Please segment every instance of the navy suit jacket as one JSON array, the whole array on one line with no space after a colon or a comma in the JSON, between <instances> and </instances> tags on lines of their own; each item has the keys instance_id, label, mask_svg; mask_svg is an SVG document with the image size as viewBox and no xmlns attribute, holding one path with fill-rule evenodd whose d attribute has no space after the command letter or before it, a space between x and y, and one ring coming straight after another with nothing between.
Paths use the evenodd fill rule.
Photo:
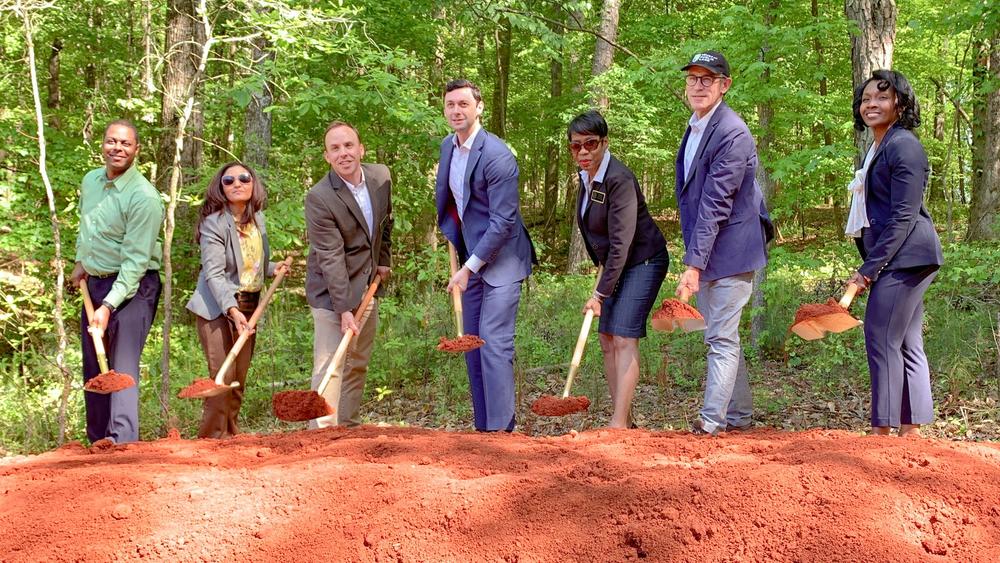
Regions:
<instances>
[{"instance_id":1,"label":"navy suit jacket","mask_svg":"<svg viewBox=\"0 0 1000 563\"><path fill-rule=\"evenodd\" d=\"M678 153L676 167L676 192L683 238L686 248L683 263L701 270L701 279L709 281L757 270L767 264L766 244L771 225L763 199L763 194L755 178L758 162L755 143L744 121L723 101L716 110L706 128L688 174L684 176L684 154L690 131L690 126L685 133Z\"/></svg>"},{"instance_id":2,"label":"navy suit jacket","mask_svg":"<svg viewBox=\"0 0 1000 563\"><path fill-rule=\"evenodd\" d=\"M463 179L464 195L464 208L461 222L449 184L449 175L455 134L448 135L442 142L435 191L439 227L447 239L454 244L463 263L472 253L485 262L478 272L487 284L497 287L524 280L530 273L532 265L537 261L533 246L519 210L518 166L514 156L504 142L484 129L480 129L474 140Z\"/></svg>"},{"instance_id":3,"label":"navy suit jacket","mask_svg":"<svg viewBox=\"0 0 1000 563\"><path fill-rule=\"evenodd\" d=\"M611 295L625 269L645 261L664 251L666 247L666 240L648 212L647 206L637 180L632 171L615 157L611 155L603 183L593 182L591 198L583 215L579 214L585 191L581 180L576 207L579 227L588 253L595 264L604 264L604 270L597 286L597 291L606 296Z\"/></svg>"},{"instance_id":4,"label":"navy suit jacket","mask_svg":"<svg viewBox=\"0 0 1000 563\"><path fill-rule=\"evenodd\" d=\"M856 240L864 262L858 270L861 274L874 281L884 269L893 270L943 264L942 248L930 216L923 204L923 195L928 181L929 171L928 158L921 143L911 131L894 124L887 132L869 164L865 185L866 193L866 212L871 226L862 230L862 236Z\"/></svg>"}]
</instances>

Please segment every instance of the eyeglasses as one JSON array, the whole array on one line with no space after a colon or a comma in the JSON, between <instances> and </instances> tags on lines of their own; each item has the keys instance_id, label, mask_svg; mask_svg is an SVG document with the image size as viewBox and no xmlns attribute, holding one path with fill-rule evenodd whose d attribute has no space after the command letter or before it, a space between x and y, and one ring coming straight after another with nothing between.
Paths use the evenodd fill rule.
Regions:
<instances>
[{"instance_id":1,"label":"eyeglasses","mask_svg":"<svg viewBox=\"0 0 1000 563\"><path fill-rule=\"evenodd\" d=\"M583 147L589 152L595 151L600 145L603 139L592 139L594 138L581 142L570 142L568 146L572 153L578 153Z\"/></svg>"},{"instance_id":2,"label":"eyeglasses","mask_svg":"<svg viewBox=\"0 0 1000 563\"><path fill-rule=\"evenodd\" d=\"M702 87L709 88L714 82L714 81L725 77L714 75L687 75L685 79L687 86L694 86L699 83Z\"/></svg>"},{"instance_id":3,"label":"eyeglasses","mask_svg":"<svg viewBox=\"0 0 1000 563\"><path fill-rule=\"evenodd\" d=\"M237 180L243 184L248 184L252 182L252 176L248 173L242 173L235 177L231 175L226 175L221 178L221 181L224 186L230 186Z\"/></svg>"}]
</instances>

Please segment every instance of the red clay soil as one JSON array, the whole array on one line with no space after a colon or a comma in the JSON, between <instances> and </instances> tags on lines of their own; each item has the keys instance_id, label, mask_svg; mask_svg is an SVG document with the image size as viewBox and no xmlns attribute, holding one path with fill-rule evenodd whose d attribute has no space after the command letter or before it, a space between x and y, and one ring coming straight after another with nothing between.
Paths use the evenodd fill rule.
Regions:
<instances>
[{"instance_id":1,"label":"red clay soil","mask_svg":"<svg viewBox=\"0 0 1000 563\"><path fill-rule=\"evenodd\" d=\"M334 410L324 398L314 391L307 391L293 390L276 393L272 398L272 408L275 416L281 420L291 422L301 422L333 414Z\"/></svg>"},{"instance_id":2,"label":"red clay soil","mask_svg":"<svg viewBox=\"0 0 1000 563\"><path fill-rule=\"evenodd\" d=\"M113 393L134 386L135 382L133 378L127 374L117 372L113 369L106 372L102 373L86 382L83 388L87 391L102 393Z\"/></svg>"},{"instance_id":3,"label":"red clay soil","mask_svg":"<svg viewBox=\"0 0 1000 563\"><path fill-rule=\"evenodd\" d=\"M192 398L200 398L199 395L206 391L217 389L224 386L217 385L213 379L203 378L194 380L191 384L184 388L178 393L178 397L183 399Z\"/></svg>"},{"instance_id":4,"label":"red clay soil","mask_svg":"<svg viewBox=\"0 0 1000 563\"><path fill-rule=\"evenodd\" d=\"M451 339L441 336L437 348L440 351L459 353L467 352L481 347L485 343L483 339L476 335L465 335Z\"/></svg>"},{"instance_id":5,"label":"red clay soil","mask_svg":"<svg viewBox=\"0 0 1000 563\"><path fill-rule=\"evenodd\" d=\"M544 395L532 403L531 407L531 411L540 416L561 416L586 411L590 405L590 400L585 396L572 396L564 398L551 395Z\"/></svg>"},{"instance_id":6,"label":"red clay soil","mask_svg":"<svg viewBox=\"0 0 1000 563\"><path fill-rule=\"evenodd\" d=\"M0 560L7 562L64 561L620 561L644 558L653 561L929 561L994 562L1000 560L1000 448L997 444L861 436L843 431L782 432L762 429L702 439L683 432L595 431L546 438L367 426L266 435L242 435L230 440L169 440L123 445L94 454L74 443L43 455L0 462Z\"/></svg>"},{"instance_id":7,"label":"red clay soil","mask_svg":"<svg viewBox=\"0 0 1000 563\"><path fill-rule=\"evenodd\" d=\"M809 320L828 315L835 314L851 314L835 300L831 298L826 303L806 304L801 305L796 312L793 324L797 324L805 320Z\"/></svg>"},{"instance_id":8,"label":"red clay soil","mask_svg":"<svg viewBox=\"0 0 1000 563\"><path fill-rule=\"evenodd\" d=\"M704 317L694 307L677 299L666 299L662 301L660 308L653 312L653 319L701 319Z\"/></svg>"}]
</instances>

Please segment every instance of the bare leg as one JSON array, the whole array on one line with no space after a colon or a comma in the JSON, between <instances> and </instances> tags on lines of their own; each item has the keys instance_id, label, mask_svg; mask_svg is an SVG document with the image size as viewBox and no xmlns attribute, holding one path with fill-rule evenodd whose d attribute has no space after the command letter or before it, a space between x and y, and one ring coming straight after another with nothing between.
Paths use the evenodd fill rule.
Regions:
<instances>
[{"instance_id":1,"label":"bare leg","mask_svg":"<svg viewBox=\"0 0 1000 563\"><path fill-rule=\"evenodd\" d=\"M872 428L872 435L889 435L891 428L887 426L880 427L874 426Z\"/></svg>"},{"instance_id":2,"label":"bare leg","mask_svg":"<svg viewBox=\"0 0 1000 563\"><path fill-rule=\"evenodd\" d=\"M617 390L613 395L614 412L609 426L616 428L628 428L630 409L639 375L639 362L638 339L615 336L613 340L617 365Z\"/></svg>"},{"instance_id":3,"label":"bare leg","mask_svg":"<svg viewBox=\"0 0 1000 563\"><path fill-rule=\"evenodd\" d=\"M611 398L612 406L615 402L618 377L617 374L616 351L613 342L613 336L608 334L599 333L599 341L603 353L605 373Z\"/></svg>"},{"instance_id":4,"label":"bare leg","mask_svg":"<svg viewBox=\"0 0 1000 563\"><path fill-rule=\"evenodd\" d=\"M920 425L910 424L901 424L899 431L899 437L912 437L917 438L921 437Z\"/></svg>"}]
</instances>

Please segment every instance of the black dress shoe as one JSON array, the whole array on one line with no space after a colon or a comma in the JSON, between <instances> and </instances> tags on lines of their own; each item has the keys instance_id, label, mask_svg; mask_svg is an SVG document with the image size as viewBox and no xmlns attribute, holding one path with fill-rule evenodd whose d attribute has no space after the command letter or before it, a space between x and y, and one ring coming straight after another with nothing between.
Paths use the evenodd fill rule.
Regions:
<instances>
[{"instance_id":1,"label":"black dress shoe","mask_svg":"<svg viewBox=\"0 0 1000 563\"><path fill-rule=\"evenodd\" d=\"M691 424L690 430L692 434L702 436L710 436L714 437L718 435L718 427L710 432L706 430L703 426L703 421L699 419Z\"/></svg>"},{"instance_id":2,"label":"black dress shoe","mask_svg":"<svg viewBox=\"0 0 1000 563\"><path fill-rule=\"evenodd\" d=\"M725 430L727 432L743 432L751 430L753 426L752 421L746 424L741 426L732 425L727 423Z\"/></svg>"}]
</instances>

